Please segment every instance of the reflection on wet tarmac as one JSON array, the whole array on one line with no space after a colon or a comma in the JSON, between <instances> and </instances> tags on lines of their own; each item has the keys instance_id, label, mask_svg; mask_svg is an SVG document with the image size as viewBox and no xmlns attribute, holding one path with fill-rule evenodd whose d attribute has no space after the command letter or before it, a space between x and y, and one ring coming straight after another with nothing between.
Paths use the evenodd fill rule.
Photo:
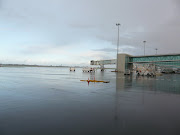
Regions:
<instances>
[{"instance_id":1,"label":"reflection on wet tarmac","mask_svg":"<svg viewBox=\"0 0 180 135\"><path fill-rule=\"evenodd\" d=\"M178 129L178 124L180 124L180 120L177 113L180 113L180 107L177 106L180 102L179 94L180 92L180 75L166 75L158 77L154 77L138 76L138 77L134 75L125 77L121 74L117 74L116 81L116 89L115 108L116 112L115 113L115 119L118 123L118 129L122 129L121 133L128 134L134 133L135 134L176 134L180 132Z\"/></svg>"},{"instance_id":2,"label":"reflection on wet tarmac","mask_svg":"<svg viewBox=\"0 0 180 135\"><path fill-rule=\"evenodd\" d=\"M169 93L180 93L180 85L179 81L180 81L179 75L172 74L154 77L140 76L133 75L129 76L124 76L124 75L119 73L119 74L116 75L116 89L118 90L122 90L130 88L134 88L134 90L137 86L140 89L146 89L148 91L168 92Z\"/></svg>"}]
</instances>

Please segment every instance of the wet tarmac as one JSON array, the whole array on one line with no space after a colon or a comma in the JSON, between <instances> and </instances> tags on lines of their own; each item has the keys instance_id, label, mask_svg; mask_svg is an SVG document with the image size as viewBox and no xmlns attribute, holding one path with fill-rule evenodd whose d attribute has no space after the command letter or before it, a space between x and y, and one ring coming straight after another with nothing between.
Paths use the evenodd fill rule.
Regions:
<instances>
[{"instance_id":1,"label":"wet tarmac","mask_svg":"<svg viewBox=\"0 0 180 135\"><path fill-rule=\"evenodd\" d=\"M81 135L144 135L180 135L180 75L170 74L168 75L158 76L154 78L148 77L125 76L119 73L109 72L112 70L107 70L103 72L98 71L95 73L83 73L80 68L74 72L70 72L68 68L39 68L35 67L16 68L0 67L0 135L70 135L74 134ZM97 83L91 82L89 83L80 81L88 78L97 80L110 81L110 83Z\"/></svg>"}]
</instances>

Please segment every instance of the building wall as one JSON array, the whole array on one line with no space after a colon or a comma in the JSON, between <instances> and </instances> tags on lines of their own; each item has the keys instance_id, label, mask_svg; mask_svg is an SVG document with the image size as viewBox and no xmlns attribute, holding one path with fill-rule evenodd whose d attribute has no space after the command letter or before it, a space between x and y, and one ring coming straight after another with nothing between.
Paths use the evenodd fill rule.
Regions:
<instances>
[{"instance_id":1,"label":"building wall","mask_svg":"<svg viewBox=\"0 0 180 135\"><path fill-rule=\"evenodd\" d=\"M128 65L130 64L128 64L130 55L126 54L118 54L118 55L117 59L118 57L117 62L117 68L118 72L120 72L124 73L126 69L131 69L132 68L132 64Z\"/></svg>"},{"instance_id":2,"label":"building wall","mask_svg":"<svg viewBox=\"0 0 180 135\"><path fill-rule=\"evenodd\" d=\"M123 54L118 54L117 61L117 68L118 72L125 72L125 56L127 55Z\"/></svg>"}]
</instances>

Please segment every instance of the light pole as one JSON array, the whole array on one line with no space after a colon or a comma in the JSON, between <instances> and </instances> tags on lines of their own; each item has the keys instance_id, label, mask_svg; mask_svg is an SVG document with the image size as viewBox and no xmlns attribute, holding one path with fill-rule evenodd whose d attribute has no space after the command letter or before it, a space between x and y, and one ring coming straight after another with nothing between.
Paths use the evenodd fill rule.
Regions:
<instances>
[{"instance_id":1,"label":"light pole","mask_svg":"<svg viewBox=\"0 0 180 135\"><path fill-rule=\"evenodd\" d=\"M154 49L156 50L156 54L157 56L157 52L158 48Z\"/></svg>"},{"instance_id":2,"label":"light pole","mask_svg":"<svg viewBox=\"0 0 180 135\"><path fill-rule=\"evenodd\" d=\"M144 57L145 55L145 45L146 41L143 41L144 45Z\"/></svg>"},{"instance_id":3,"label":"light pole","mask_svg":"<svg viewBox=\"0 0 180 135\"><path fill-rule=\"evenodd\" d=\"M116 25L118 28L118 34L117 47L117 60L116 63L117 61L116 66L116 71L118 71L118 56L119 44L119 29L120 23L116 23Z\"/></svg>"}]
</instances>

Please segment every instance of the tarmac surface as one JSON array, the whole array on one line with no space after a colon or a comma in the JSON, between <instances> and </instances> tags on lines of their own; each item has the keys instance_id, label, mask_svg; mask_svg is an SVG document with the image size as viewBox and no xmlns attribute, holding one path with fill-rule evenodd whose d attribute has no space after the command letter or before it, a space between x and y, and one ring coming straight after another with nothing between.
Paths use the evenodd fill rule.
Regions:
<instances>
[{"instance_id":1,"label":"tarmac surface","mask_svg":"<svg viewBox=\"0 0 180 135\"><path fill-rule=\"evenodd\" d=\"M170 74L154 77L148 77L125 76L121 74L107 70L103 72L98 71L94 73L83 73L81 68L77 68L75 72L70 72L68 68L23 67L19 68L11 67L0 67L0 135L70 135L74 134L81 135L133 135L179 135L180 133L180 80L180 75ZM87 80L88 78L103 81L110 81L109 83L95 82L84 82L79 80Z\"/></svg>"}]
</instances>

